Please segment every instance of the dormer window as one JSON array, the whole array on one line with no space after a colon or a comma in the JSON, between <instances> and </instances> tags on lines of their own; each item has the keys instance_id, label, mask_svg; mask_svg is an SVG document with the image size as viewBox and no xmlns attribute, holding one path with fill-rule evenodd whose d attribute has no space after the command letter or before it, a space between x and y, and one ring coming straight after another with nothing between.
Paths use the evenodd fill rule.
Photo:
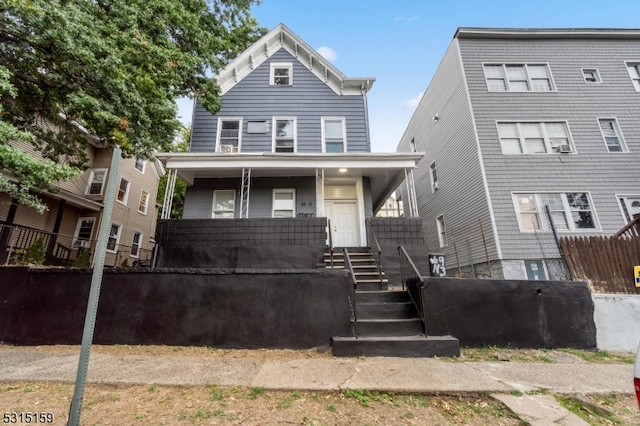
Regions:
<instances>
[{"instance_id":1,"label":"dormer window","mask_svg":"<svg viewBox=\"0 0 640 426\"><path fill-rule=\"evenodd\" d=\"M292 63L271 63L270 74L270 85L292 85Z\"/></svg>"}]
</instances>

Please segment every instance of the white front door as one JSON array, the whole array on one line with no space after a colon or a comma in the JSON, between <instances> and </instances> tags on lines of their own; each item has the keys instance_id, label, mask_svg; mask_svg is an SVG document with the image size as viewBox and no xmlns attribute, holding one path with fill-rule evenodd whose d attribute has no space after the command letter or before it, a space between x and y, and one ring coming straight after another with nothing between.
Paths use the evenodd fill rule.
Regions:
<instances>
[{"instance_id":1,"label":"white front door","mask_svg":"<svg viewBox=\"0 0 640 426\"><path fill-rule=\"evenodd\" d=\"M357 206L356 201L348 201L325 201L325 213L330 220L333 243L334 247L356 247L361 245L360 241Z\"/></svg>"}]
</instances>

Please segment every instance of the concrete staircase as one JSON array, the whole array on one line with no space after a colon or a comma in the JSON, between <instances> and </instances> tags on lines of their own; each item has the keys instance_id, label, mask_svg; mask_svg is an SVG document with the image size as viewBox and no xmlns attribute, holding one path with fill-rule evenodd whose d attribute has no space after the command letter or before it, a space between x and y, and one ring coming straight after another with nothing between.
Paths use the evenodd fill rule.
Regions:
<instances>
[{"instance_id":1,"label":"concrete staircase","mask_svg":"<svg viewBox=\"0 0 640 426\"><path fill-rule=\"evenodd\" d=\"M423 322L407 290L389 290L387 279L383 277L381 282L375 259L368 249L348 249L356 280L355 303L355 318L351 318L354 336L343 337L337 336L332 339L333 352L335 356L371 356L414 357L459 356L459 341L451 336L426 336ZM342 252L338 254L334 252L333 269L346 268ZM329 252L325 254L323 267L330 269L331 265Z\"/></svg>"}]
</instances>

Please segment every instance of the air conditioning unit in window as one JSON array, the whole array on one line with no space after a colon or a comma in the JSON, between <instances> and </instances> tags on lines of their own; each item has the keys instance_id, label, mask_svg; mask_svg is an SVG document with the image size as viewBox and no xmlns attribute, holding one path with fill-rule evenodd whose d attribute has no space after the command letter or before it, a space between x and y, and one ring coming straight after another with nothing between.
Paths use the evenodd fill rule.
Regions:
<instances>
[{"instance_id":1,"label":"air conditioning unit in window","mask_svg":"<svg viewBox=\"0 0 640 426\"><path fill-rule=\"evenodd\" d=\"M564 145L558 145L556 149L558 153L571 153L571 146L567 144L562 144Z\"/></svg>"},{"instance_id":2,"label":"air conditioning unit in window","mask_svg":"<svg viewBox=\"0 0 640 426\"><path fill-rule=\"evenodd\" d=\"M437 180L433 182L432 186L434 190L437 190L439 187L439 183Z\"/></svg>"},{"instance_id":3,"label":"air conditioning unit in window","mask_svg":"<svg viewBox=\"0 0 640 426\"><path fill-rule=\"evenodd\" d=\"M232 153L234 149L234 146L229 144L223 144L225 145L220 145L219 150L219 152L224 153Z\"/></svg>"},{"instance_id":4,"label":"air conditioning unit in window","mask_svg":"<svg viewBox=\"0 0 640 426\"><path fill-rule=\"evenodd\" d=\"M75 248L88 248L90 242L87 240L81 239L77 239L79 240L74 241L73 246Z\"/></svg>"}]
</instances>

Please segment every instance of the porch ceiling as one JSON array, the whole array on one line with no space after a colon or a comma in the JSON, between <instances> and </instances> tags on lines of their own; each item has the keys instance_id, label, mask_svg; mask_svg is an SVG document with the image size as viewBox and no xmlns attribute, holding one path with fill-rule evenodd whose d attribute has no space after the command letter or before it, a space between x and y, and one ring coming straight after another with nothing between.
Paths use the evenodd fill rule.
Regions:
<instances>
[{"instance_id":1,"label":"porch ceiling","mask_svg":"<svg viewBox=\"0 0 640 426\"><path fill-rule=\"evenodd\" d=\"M404 170L413 169L424 155L424 153L342 153L336 154L262 153L160 153L155 156L165 164L167 169L175 169L180 177L190 185L198 178L211 178L242 177L242 169L251 169L252 178L270 177L315 176L316 169L324 169L326 178L346 178L369 177L371 184L374 212L404 180ZM340 169L347 169L342 173Z\"/></svg>"}]
</instances>

